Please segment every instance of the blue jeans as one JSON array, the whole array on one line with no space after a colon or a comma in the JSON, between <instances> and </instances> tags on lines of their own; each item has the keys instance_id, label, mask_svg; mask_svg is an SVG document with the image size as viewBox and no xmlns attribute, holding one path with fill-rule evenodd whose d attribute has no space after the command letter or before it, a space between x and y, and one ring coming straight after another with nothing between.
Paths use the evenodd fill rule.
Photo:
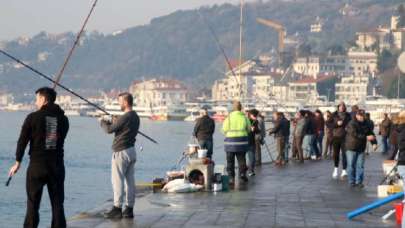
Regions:
<instances>
[{"instance_id":1,"label":"blue jeans","mask_svg":"<svg viewBox=\"0 0 405 228\"><path fill-rule=\"evenodd\" d=\"M364 165L365 161L364 152L357 152L349 150L346 151L347 160L347 164L348 176L349 184L362 184L364 177Z\"/></svg>"},{"instance_id":2,"label":"blue jeans","mask_svg":"<svg viewBox=\"0 0 405 228\"><path fill-rule=\"evenodd\" d=\"M319 157L321 156L323 147L323 140L324 134L322 130L319 134L320 135L315 135L314 146L316 156Z\"/></svg>"},{"instance_id":3,"label":"blue jeans","mask_svg":"<svg viewBox=\"0 0 405 228\"><path fill-rule=\"evenodd\" d=\"M285 141L284 156L284 161L288 161L289 159L289 147L290 149L289 142L289 137L285 137Z\"/></svg>"},{"instance_id":4,"label":"blue jeans","mask_svg":"<svg viewBox=\"0 0 405 228\"><path fill-rule=\"evenodd\" d=\"M213 141L211 140L199 140L198 142L201 148L203 149L207 149L207 156L208 158L212 158L213 150Z\"/></svg>"},{"instance_id":5,"label":"blue jeans","mask_svg":"<svg viewBox=\"0 0 405 228\"><path fill-rule=\"evenodd\" d=\"M313 135L305 135L303 141L303 145L302 145L304 153L304 157L310 157L310 156L315 154L314 144L315 136Z\"/></svg>"},{"instance_id":6,"label":"blue jeans","mask_svg":"<svg viewBox=\"0 0 405 228\"><path fill-rule=\"evenodd\" d=\"M248 153L248 158L249 162L248 164L249 170L250 172L254 172L255 168L256 159L255 146L256 145L251 145L250 144L249 149L247 153Z\"/></svg>"},{"instance_id":7,"label":"blue jeans","mask_svg":"<svg viewBox=\"0 0 405 228\"><path fill-rule=\"evenodd\" d=\"M387 136L382 136L382 153L385 154L387 153L389 149L388 138Z\"/></svg>"}]
</instances>

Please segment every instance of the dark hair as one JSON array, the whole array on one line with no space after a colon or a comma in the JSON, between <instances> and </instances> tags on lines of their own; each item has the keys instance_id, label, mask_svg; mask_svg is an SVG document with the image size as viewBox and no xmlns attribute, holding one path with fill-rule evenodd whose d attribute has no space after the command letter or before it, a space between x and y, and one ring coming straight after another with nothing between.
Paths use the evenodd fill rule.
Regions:
<instances>
[{"instance_id":1,"label":"dark hair","mask_svg":"<svg viewBox=\"0 0 405 228\"><path fill-rule=\"evenodd\" d=\"M55 102L57 94L55 90L51 88L47 87L43 87L36 90L35 94L37 94L41 96L45 97L46 101L49 103L53 104Z\"/></svg>"},{"instance_id":2,"label":"dark hair","mask_svg":"<svg viewBox=\"0 0 405 228\"><path fill-rule=\"evenodd\" d=\"M129 106L133 106L133 98L132 94L131 94L127 92L123 92L125 93L121 93L117 96L122 97L123 100L127 102Z\"/></svg>"},{"instance_id":3,"label":"dark hair","mask_svg":"<svg viewBox=\"0 0 405 228\"><path fill-rule=\"evenodd\" d=\"M306 113L305 110L299 110L299 112L301 116L305 116Z\"/></svg>"},{"instance_id":4,"label":"dark hair","mask_svg":"<svg viewBox=\"0 0 405 228\"><path fill-rule=\"evenodd\" d=\"M259 115L259 111L257 109L253 109L248 112L255 117L257 117Z\"/></svg>"}]
</instances>

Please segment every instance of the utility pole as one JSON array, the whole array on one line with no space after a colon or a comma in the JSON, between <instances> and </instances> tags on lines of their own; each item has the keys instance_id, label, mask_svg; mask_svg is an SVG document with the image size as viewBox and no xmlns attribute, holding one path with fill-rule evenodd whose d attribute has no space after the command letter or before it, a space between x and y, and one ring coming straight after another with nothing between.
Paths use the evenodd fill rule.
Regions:
<instances>
[{"instance_id":1,"label":"utility pole","mask_svg":"<svg viewBox=\"0 0 405 228\"><path fill-rule=\"evenodd\" d=\"M240 32L239 49L239 99L243 98L242 97L242 66L241 68L242 63L243 43L243 12L244 0L240 0Z\"/></svg>"}]
</instances>

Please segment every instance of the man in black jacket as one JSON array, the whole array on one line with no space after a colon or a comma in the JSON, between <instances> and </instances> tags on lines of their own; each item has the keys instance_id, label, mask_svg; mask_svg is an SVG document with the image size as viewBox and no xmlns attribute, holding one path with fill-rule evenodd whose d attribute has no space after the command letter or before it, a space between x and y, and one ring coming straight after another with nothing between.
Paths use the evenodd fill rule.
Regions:
<instances>
[{"instance_id":1,"label":"man in black jacket","mask_svg":"<svg viewBox=\"0 0 405 228\"><path fill-rule=\"evenodd\" d=\"M27 210L24 225L25 228L31 228L38 227L39 221L39 209L44 185L48 185L47 186L52 208L52 228L62 228L66 227L66 221L64 211L64 187L65 171L63 158L64 156L64 141L67 135L69 127L69 122L62 109L54 103L56 99L56 91L50 88L44 87L36 91L36 104L38 111L32 113L27 116L22 127L16 150L16 162L11 168L9 172L9 176L15 175L19 169L28 143L30 144L29 152L30 158L30 162L27 171L26 185L27 197Z\"/></svg>"},{"instance_id":2,"label":"man in black jacket","mask_svg":"<svg viewBox=\"0 0 405 228\"><path fill-rule=\"evenodd\" d=\"M368 124L365 119L365 114L364 110L360 110L356 112L355 118L350 121L346 128L345 145L347 157L348 167L348 178L350 186L357 186L363 188L364 168L365 157L364 157L367 141L372 141L376 139Z\"/></svg>"},{"instance_id":3,"label":"man in black jacket","mask_svg":"<svg viewBox=\"0 0 405 228\"><path fill-rule=\"evenodd\" d=\"M194 129L193 134L194 137L196 137L201 148L207 149L207 157L211 159L213 154L213 135L215 131L215 122L208 114L208 109L207 107L203 107L200 112L201 113L201 117L197 119Z\"/></svg>"},{"instance_id":4,"label":"man in black jacket","mask_svg":"<svg viewBox=\"0 0 405 228\"><path fill-rule=\"evenodd\" d=\"M269 131L269 135L275 134L274 135L274 137L276 141L277 149L278 153L276 163L276 165L283 165L286 163L285 158L286 136L289 135L289 125L288 121L284 118L282 113L280 112L274 112L273 115L274 123L274 127Z\"/></svg>"}]
</instances>

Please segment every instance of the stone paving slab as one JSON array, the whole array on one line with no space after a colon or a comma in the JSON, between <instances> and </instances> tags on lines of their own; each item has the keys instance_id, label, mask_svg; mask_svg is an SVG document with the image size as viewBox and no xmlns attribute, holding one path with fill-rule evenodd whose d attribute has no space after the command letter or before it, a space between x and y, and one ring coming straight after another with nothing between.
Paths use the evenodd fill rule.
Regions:
<instances>
[{"instance_id":1,"label":"stone paving slab","mask_svg":"<svg viewBox=\"0 0 405 228\"><path fill-rule=\"evenodd\" d=\"M101 212L112 206L110 203L76 218L68 221L68 227L75 228L94 227L98 228L169 227L207 227L247 227L336 227L395 227L394 216L386 222L381 221L381 216L391 209L392 205L386 205L358 217L351 221L346 219L346 213L350 211L377 199L377 186L382 178L382 156L378 154L367 156L366 164L365 189L354 189L349 187L346 181L331 179L332 161L328 160L318 161L308 161L303 164L291 163L287 167L281 168L270 165L264 165L257 171L257 175L249 180L249 184L237 186L235 190L216 193L204 192L185 194L170 194L160 193L147 195L136 201L135 220L126 219L117 221L102 219Z\"/></svg>"}]
</instances>

